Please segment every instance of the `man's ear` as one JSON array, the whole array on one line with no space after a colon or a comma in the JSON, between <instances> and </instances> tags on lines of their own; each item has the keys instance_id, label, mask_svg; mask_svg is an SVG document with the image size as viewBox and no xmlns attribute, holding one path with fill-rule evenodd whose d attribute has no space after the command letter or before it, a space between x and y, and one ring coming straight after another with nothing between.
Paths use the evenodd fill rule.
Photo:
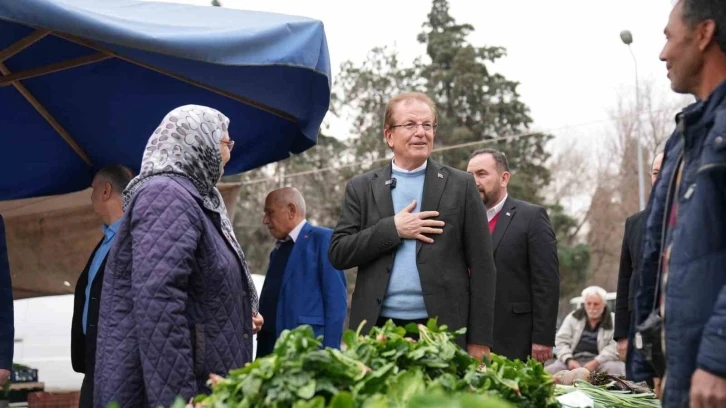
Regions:
<instances>
[{"instance_id":1,"label":"man's ear","mask_svg":"<svg viewBox=\"0 0 726 408\"><path fill-rule=\"evenodd\" d=\"M113 191L113 186L108 182L104 182L103 199L106 200L110 199L112 195Z\"/></svg>"},{"instance_id":2,"label":"man's ear","mask_svg":"<svg viewBox=\"0 0 726 408\"><path fill-rule=\"evenodd\" d=\"M716 25L715 21L710 19L701 22L696 29L696 33L698 46L700 51L704 51L710 44L714 43L716 31Z\"/></svg>"},{"instance_id":3,"label":"man's ear","mask_svg":"<svg viewBox=\"0 0 726 408\"><path fill-rule=\"evenodd\" d=\"M503 187L507 187L509 181L511 176L510 172L506 171L502 173L501 178L501 183Z\"/></svg>"},{"instance_id":4,"label":"man's ear","mask_svg":"<svg viewBox=\"0 0 726 408\"><path fill-rule=\"evenodd\" d=\"M393 148L392 137L392 131L390 128L386 127L384 130L383 135L384 133L384 139L389 148L391 149Z\"/></svg>"}]
</instances>

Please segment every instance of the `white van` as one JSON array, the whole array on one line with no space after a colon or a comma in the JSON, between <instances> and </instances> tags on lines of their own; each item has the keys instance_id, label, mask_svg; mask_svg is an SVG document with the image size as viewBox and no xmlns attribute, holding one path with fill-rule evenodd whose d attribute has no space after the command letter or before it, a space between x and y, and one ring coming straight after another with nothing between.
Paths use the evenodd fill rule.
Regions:
<instances>
[{"instance_id":1,"label":"white van","mask_svg":"<svg viewBox=\"0 0 726 408\"><path fill-rule=\"evenodd\" d=\"M14 362L38 369L38 381L45 383L45 389L51 391L76 391L80 389L84 375L74 372L71 365L70 350L71 325L74 303L74 295L61 295L18 300L14 301L14 321L15 329Z\"/></svg>"},{"instance_id":2,"label":"white van","mask_svg":"<svg viewBox=\"0 0 726 408\"><path fill-rule=\"evenodd\" d=\"M18 300L14 301L15 337L14 362L26 365L32 368L38 369L38 380L44 383L46 391L75 391L80 390L84 374L75 373L72 368L70 354L70 338L74 301L74 295L61 295ZM253 274L252 277L258 293L260 293L265 279L264 275ZM253 353L256 353L256 336L253 341Z\"/></svg>"}]
</instances>

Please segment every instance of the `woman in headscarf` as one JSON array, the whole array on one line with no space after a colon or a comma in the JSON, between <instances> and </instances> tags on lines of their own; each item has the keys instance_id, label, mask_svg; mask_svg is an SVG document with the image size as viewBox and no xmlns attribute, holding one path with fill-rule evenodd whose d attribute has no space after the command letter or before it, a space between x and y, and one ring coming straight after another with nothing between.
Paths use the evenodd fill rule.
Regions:
<instances>
[{"instance_id":1,"label":"woman in headscarf","mask_svg":"<svg viewBox=\"0 0 726 408\"><path fill-rule=\"evenodd\" d=\"M229 119L219 112L208 107L189 105L171 111L151 136L146 147L139 176L131 181L124 193L124 214L108 259L104 280L99 322L95 385L95 406L104 407L115 401L122 407L170 406L178 395L186 400L200 393L209 392L206 382L211 374L226 375L229 370L243 366L252 360L252 336L261 326L261 317L257 315L258 299L242 250L235 237L222 197L216 187L234 144L228 133Z\"/></svg>"}]
</instances>

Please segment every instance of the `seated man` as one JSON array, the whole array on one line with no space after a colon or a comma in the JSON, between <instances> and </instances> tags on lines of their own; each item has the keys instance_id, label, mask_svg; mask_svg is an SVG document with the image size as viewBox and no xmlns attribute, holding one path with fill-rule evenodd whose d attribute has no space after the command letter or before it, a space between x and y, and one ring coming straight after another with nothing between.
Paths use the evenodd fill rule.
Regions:
<instances>
[{"instance_id":1,"label":"seated man","mask_svg":"<svg viewBox=\"0 0 726 408\"><path fill-rule=\"evenodd\" d=\"M625 372L625 364L619 360L616 343L613 337L614 333L613 315L608 309L606 302L606 290L596 286L591 286L582 291L582 297L585 303L583 307L569 314L565 319L556 336L555 343L558 359L544 368L551 374L564 370L570 370L581 367L585 367L592 372L603 371L613 375L623 376Z\"/></svg>"}]
</instances>

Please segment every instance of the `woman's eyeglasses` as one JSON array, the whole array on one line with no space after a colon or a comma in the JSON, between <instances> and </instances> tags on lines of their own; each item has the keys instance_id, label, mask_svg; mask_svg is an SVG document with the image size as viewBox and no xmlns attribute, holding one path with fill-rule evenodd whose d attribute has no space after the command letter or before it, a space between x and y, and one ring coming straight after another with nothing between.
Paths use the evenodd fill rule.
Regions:
<instances>
[{"instance_id":1,"label":"woman's eyeglasses","mask_svg":"<svg viewBox=\"0 0 726 408\"><path fill-rule=\"evenodd\" d=\"M221 143L226 144L231 152L233 148L235 143L233 140L226 140L228 141L222 140Z\"/></svg>"}]
</instances>

